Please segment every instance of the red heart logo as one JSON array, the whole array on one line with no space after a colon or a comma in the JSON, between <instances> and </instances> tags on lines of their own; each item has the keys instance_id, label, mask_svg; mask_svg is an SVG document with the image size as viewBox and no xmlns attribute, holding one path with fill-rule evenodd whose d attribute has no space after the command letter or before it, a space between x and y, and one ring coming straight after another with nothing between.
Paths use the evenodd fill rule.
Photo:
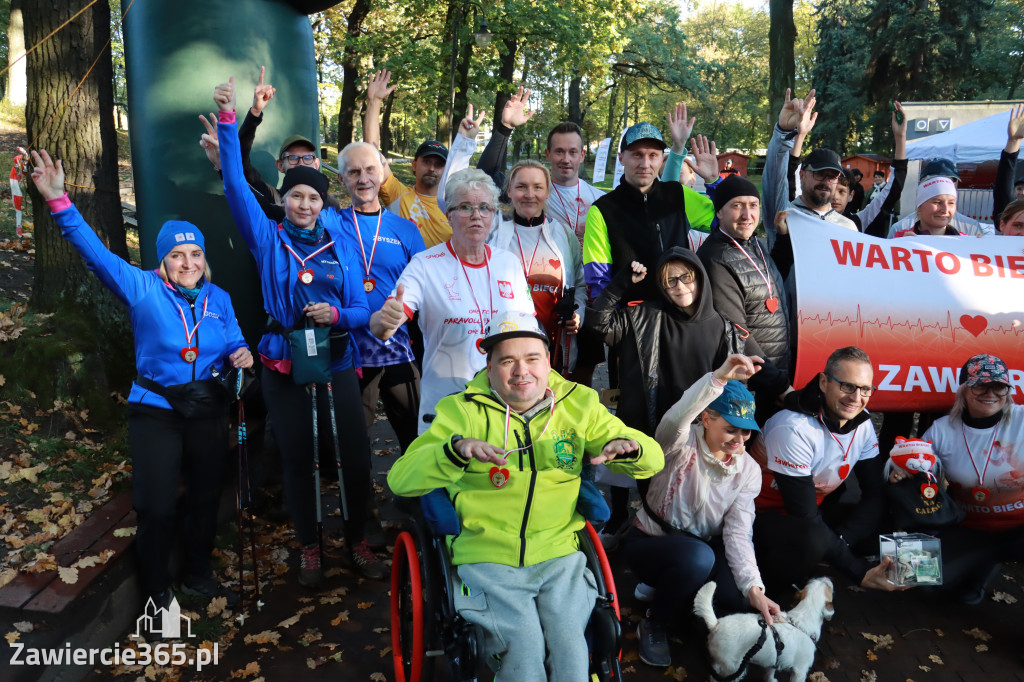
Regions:
<instances>
[{"instance_id":1,"label":"red heart logo","mask_svg":"<svg viewBox=\"0 0 1024 682\"><path fill-rule=\"evenodd\" d=\"M778 299L775 297L769 297L765 302L766 307L770 313L775 313L778 308Z\"/></svg>"},{"instance_id":2,"label":"red heart logo","mask_svg":"<svg viewBox=\"0 0 1024 682\"><path fill-rule=\"evenodd\" d=\"M500 468L495 466L490 469L489 476L491 482L494 487L499 488L503 487L508 482L510 475L508 468Z\"/></svg>"},{"instance_id":3,"label":"red heart logo","mask_svg":"<svg viewBox=\"0 0 1024 682\"><path fill-rule=\"evenodd\" d=\"M198 347L186 347L181 349L180 354L183 360L189 363L193 362L197 359L198 353Z\"/></svg>"},{"instance_id":4,"label":"red heart logo","mask_svg":"<svg viewBox=\"0 0 1024 682\"><path fill-rule=\"evenodd\" d=\"M548 261L550 265L553 269L557 269L561 266L560 260L556 259L549 259L549 261Z\"/></svg>"},{"instance_id":5,"label":"red heart logo","mask_svg":"<svg viewBox=\"0 0 1024 682\"><path fill-rule=\"evenodd\" d=\"M314 274L312 269L307 269L299 270L298 275L300 282L307 285L311 283L314 278Z\"/></svg>"},{"instance_id":6,"label":"red heart logo","mask_svg":"<svg viewBox=\"0 0 1024 682\"><path fill-rule=\"evenodd\" d=\"M838 474L841 480L845 480L845 478L849 475L850 471L850 465L845 464L840 467Z\"/></svg>"},{"instance_id":7,"label":"red heart logo","mask_svg":"<svg viewBox=\"0 0 1024 682\"><path fill-rule=\"evenodd\" d=\"M974 336L977 337L986 329L988 323L987 318L981 315L974 316L966 315L967 314L960 316L960 323L962 327Z\"/></svg>"}]
</instances>

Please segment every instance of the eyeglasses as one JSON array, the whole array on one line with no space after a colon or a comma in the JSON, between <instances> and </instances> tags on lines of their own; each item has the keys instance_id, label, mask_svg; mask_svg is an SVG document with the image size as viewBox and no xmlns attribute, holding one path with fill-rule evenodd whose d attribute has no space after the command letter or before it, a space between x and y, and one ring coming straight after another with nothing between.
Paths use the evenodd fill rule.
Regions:
<instances>
[{"instance_id":1,"label":"eyeglasses","mask_svg":"<svg viewBox=\"0 0 1024 682\"><path fill-rule=\"evenodd\" d=\"M666 280L666 289L674 289L680 282L687 285L692 284L695 280L695 273L691 272L687 272L682 275L677 277L668 277Z\"/></svg>"},{"instance_id":2,"label":"eyeglasses","mask_svg":"<svg viewBox=\"0 0 1024 682\"><path fill-rule=\"evenodd\" d=\"M843 382L837 379L833 375L826 374L827 377L839 384L840 391L845 394L851 395L859 391L862 397L870 397L877 388L875 385L867 386L859 386L855 384L847 382Z\"/></svg>"},{"instance_id":3,"label":"eyeglasses","mask_svg":"<svg viewBox=\"0 0 1024 682\"><path fill-rule=\"evenodd\" d=\"M1009 392L1009 386L1001 383L989 383L985 384L978 384L969 387L972 394L977 397L981 397L990 391L995 397L1005 397Z\"/></svg>"},{"instance_id":4,"label":"eyeglasses","mask_svg":"<svg viewBox=\"0 0 1024 682\"><path fill-rule=\"evenodd\" d=\"M308 166L312 166L317 158L315 154L309 153L311 154L299 155L289 155L287 154L282 156L282 160L283 160L292 166L296 166L300 164Z\"/></svg>"},{"instance_id":5,"label":"eyeglasses","mask_svg":"<svg viewBox=\"0 0 1024 682\"><path fill-rule=\"evenodd\" d=\"M457 206L452 209L453 212L463 217L471 217L474 213L474 211L478 211L482 217L487 217L493 215L496 209L492 206L487 204L473 205L474 204L465 203Z\"/></svg>"},{"instance_id":6,"label":"eyeglasses","mask_svg":"<svg viewBox=\"0 0 1024 682\"><path fill-rule=\"evenodd\" d=\"M811 171L813 178L818 181L833 182L838 182L840 174L833 170L824 170L820 171Z\"/></svg>"}]
</instances>

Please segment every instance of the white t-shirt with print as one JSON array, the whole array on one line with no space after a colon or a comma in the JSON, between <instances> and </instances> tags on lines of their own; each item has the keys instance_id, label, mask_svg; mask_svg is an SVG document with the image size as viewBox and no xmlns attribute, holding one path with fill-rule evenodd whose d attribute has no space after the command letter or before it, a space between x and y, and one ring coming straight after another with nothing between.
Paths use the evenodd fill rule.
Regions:
<instances>
[{"instance_id":1,"label":"white t-shirt with print","mask_svg":"<svg viewBox=\"0 0 1024 682\"><path fill-rule=\"evenodd\" d=\"M403 301L408 315L419 312L419 325L423 333L425 347L420 390L418 433L422 434L430 425L423 417L433 414L438 400L464 390L466 385L485 364L485 353L478 347L492 315L504 310L534 313L534 304L519 260L511 252L487 246L487 262L476 265L464 263L456 255L448 241L415 255L398 280L404 287Z\"/></svg>"},{"instance_id":2,"label":"white t-shirt with print","mask_svg":"<svg viewBox=\"0 0 1024 682\"><path fill-rule=\"evenodd\" d=\"M548 216L569 227L570 231L575 233L582 247L587 212L592 204L605 193L580 178L576 186L562 186L552 183L552 190L545 209Z\"/></svg>"}]
</instances>

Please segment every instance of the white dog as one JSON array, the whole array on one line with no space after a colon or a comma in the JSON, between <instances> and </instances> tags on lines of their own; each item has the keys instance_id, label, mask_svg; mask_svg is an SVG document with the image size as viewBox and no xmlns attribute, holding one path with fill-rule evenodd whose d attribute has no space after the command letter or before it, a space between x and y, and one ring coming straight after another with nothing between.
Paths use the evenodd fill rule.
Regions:
<instances>
[{"instance_id":1,"label":"white dog","mask_svg":"<svg viewBox=\"0 0 1024 682\"><path fill-rule=\"evenodd\" d=\"M694 603L694 612L703 619L709 629L708 646L715 677L720 680L741 680L745 675L749 663L766 669L765 681L775 681L775 670L792 671L792 680L803 682L810 671L823 621L831 618L834 612L832 603L833 585L829 578L814 578L797 595L799 602L793 609L775 618L773 626L763 627L761 614L753 613L734 614L718 619L713 611L712 600L716 586L714 582L707 583L697 593Z\"/></svg>"}]
</instances>

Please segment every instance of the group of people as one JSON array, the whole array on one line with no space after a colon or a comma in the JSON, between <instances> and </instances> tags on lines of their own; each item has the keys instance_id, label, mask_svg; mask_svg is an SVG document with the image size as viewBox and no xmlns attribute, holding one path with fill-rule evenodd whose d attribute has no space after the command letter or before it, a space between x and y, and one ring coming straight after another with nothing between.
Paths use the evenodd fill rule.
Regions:
<instances>
[{"instance_id":1,"label":"group of people","mask_svg":"<svg viewBox=\"0 0 1024 682\"><path fill-rule=\"evenodd\" d=\"M443 489L462 526L448 542L460 582L459 612L483 631L482 652L501 680L585 679L587 651L583 632L597 596L575 536L588 510L576 505L596 466L611 484L611 516L601 537L622 544L640 599L653 602L638 628L641 659L654 667L671 664L668 633L687 617L696 590L713 578L721 610L756 610L770 624L783 595L828 562L863 587L893 591L888 562L868 563L886 526L886 452L866 409L874 390L872 361L859 347L838 348L809 385L793 388L792 259L787 210L876 235L984 233L956 215L955 171L930 163L917 189L917 211L907 229L891 229L886 218L898 204L906 177L906 125L898 102L892 117L895 151L892 178L862 202L835 151L801 149L817 118L814 95L786 99L769 145L761 190L738 173L719 174L715 143L697 134L683 104L668 112L671 145L650 122L631 125L620 142L623 180L606 195L579 177L587 150L579 126L562 122L549 133L544 165L530 160L506 167L507 140L531 117L523 88L510 98L475 169L469 167L483 115L466 115L450 148L425 140L412 161L413 187L400 183L377 148L379 107L394 88L386 71L374 75L367 90L365 139L339 150L338 177L352 204L344 208L330 195L316 146L299 134L284 139L276 162L284 180L275 188L251 168L247 154L274 90L262 73L242 126L237 128L235 80L218 85L200 144L220 174L233 220L256 262L269 321L258 346L261 390L282 460L285 502L299 543L298 581L313 588L324 581L313 476L316 438L309 425L334 419L343 429L344 538L351 568L368 579L382 579L387 571L365 536L371 501L369 429L381 401L403 453L387 478L395 496L419 496ZM159 604L170 599L167 539L175 525L175 477L184 477L187 554L180 588L211 597L232 594L213 578L209 561L227 447L227 402L216 376L255 364L224 291L212 284L199 227L169 220L157 236L158 271L135 269L106 250L66 197L61 163L33 150L33 179L64 232L100 279L129 306L135 337L138 376L128 401L143 590ZM1024 468L1019 447L1024 409L1012 404L1010 373L1001 359L981 353L965 363L953 410L925 432L967 519L943 532L946 585L967 602L978 601L1000 560L1019 558L1024 521ZM997 182L998 231L1024 236L1024 199L1012 200L1014 164L1024 132L1024 107L1012 113ZM294 375L318 329L326 331L329 405ZM619 402L613 416L589 384L605 355ZM861 494L853 506L839 501L853 472ZM630 480L637 479L641 507L629 513ZM703 194L684 182L690 174L704 178ZM898 415L888 422L913 435Z\"/></svg>"}]
</instances>

